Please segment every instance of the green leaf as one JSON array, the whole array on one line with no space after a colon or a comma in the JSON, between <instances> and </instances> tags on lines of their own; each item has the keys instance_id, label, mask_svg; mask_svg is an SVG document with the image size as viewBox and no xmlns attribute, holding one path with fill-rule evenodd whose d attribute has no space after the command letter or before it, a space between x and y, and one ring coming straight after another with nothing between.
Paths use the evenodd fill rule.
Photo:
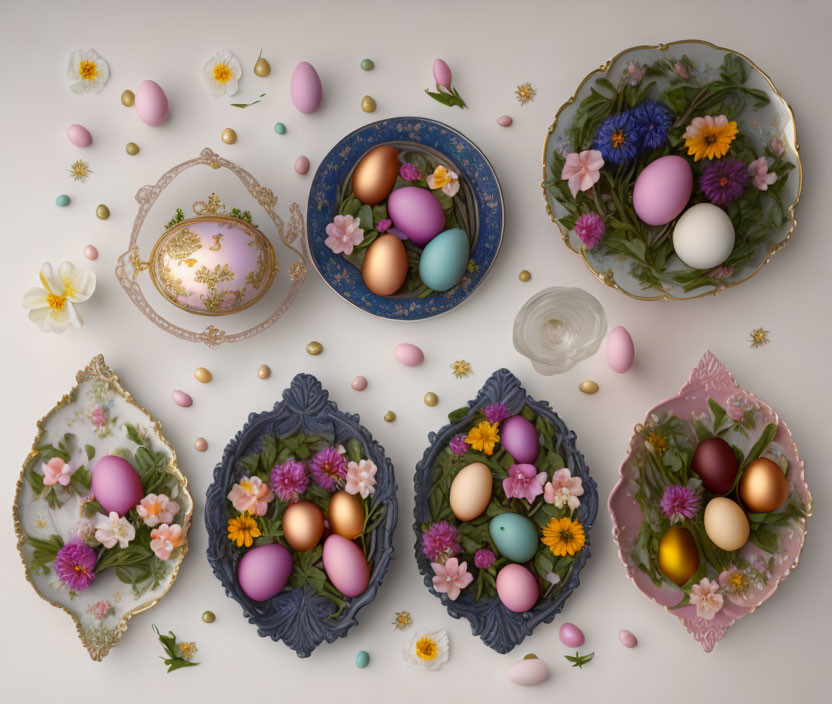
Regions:
<instances>
[{"instance_id":1,"label":"green leaf","mask_svg":"<svg viewBox=\"0 0 832 704\"><path fill-rule=\"evenodd\" d=\"M574 656L564 655L565 659L572 663L572 667L576 667L582 669L583 666L592 660L594 656L594 652L582 656L577 650Z\"/></svg>"},{"instance_id":2,"label":"green leaf","mask_svg":"<svg viewBox=\"0 0 832 704\"><path fill-rule=\"evenodd\" d=\"M373 210L371 206L365 204L359 209L358 216L361 228L366 232L368 232L373 229L374 225L373 220Z\"/></svg>"},{"instance_id":3,"label":"green leaf","mask_svg":"<svg viewBox=\"0 0 832 704\"><path fill-rule=\"evenodd\" d=\"M742 464L741 470L743 469L760 456L763 452L773 440L777 432L777 426L773 424L769 424L764 429L761 436L751 449Z\"/></svg>"},{"instance_id":4,"label":"green leaf","mask_svg":"<svg viewBox=\"0 0 832 704\"><path fill-rule=\"evenodd\" d=\"M26 536L25 541L33 547L33 556L29 568L34 572L43 571L44 573L48 571L47 565L53 563L59 550L63 547L64 543L63 539L58 535L53 534L47 539L40 539Z\"/></svg>"},{"instance_id":5,"label":"green leaf","mask_svg":"<svg viewBox=\"0 0 832 704\"><path fill-rule=\"evenodd\" d=\"M95 457L96 451L95 447L90 444L85 445L85 450L88 461L93 459Z\"/></svg>"},{"instance_id":6,"label":"green leaf","mask_svg":"<svg viewBox=\"0 0 832 704\"><path fill-rule=\"evenodd\" d=\"M449 421L452 423L456 423L462 420L467 416L470 409L466 406L452 411L448 414Z\"/></svg>"},{"instance_id":7,"label":"green leaf","mask_svg":"<svg viewBox=\"0 0 832 704\"><path fill-rule=\"evenodd\" d=\"M260 464L263 471L267 473L274 467L277 455L277 443L275 437L271 435L267 435L262 438L260 457Z\"/></svg>"},{"instance_id":8,"label":"green leaf","mask_svg":"<svg viewBox=\"0 0 832 704\"><path fill-rule=\"evenodd\" d=\"M133 442L138 445L146 445L146 440L132 424L125 423L124 427L125 429L127 438Z\"/></svg>"},{"instance_id":9,"label":"green leaf","mask_svg":"<svg viewBox=\"0 0 832 704\"><path fill-rule=\"evenodd\" d=\"M351 438L346 444L345 446L347 458L351 461L358 462L363 459L363 448L361 442L355 438Z\"/></svg>"}]
</instances>

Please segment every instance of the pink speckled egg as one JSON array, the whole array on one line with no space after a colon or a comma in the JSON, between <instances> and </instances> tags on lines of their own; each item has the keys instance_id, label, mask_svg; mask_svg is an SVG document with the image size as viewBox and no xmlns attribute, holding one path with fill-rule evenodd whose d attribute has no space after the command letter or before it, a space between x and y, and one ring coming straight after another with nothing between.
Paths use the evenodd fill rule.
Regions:
<instances>
[{"instance_id":1,"label":"pink speckled egg","mask_svg":"<svg viewBox=\"0 0 832 704\"><path fill-rule=\"evenodd\" d=\"M685 159L676 155L667 155L653 161L641 171L636 180L633 193L633 207L639 218L648 225L663 226L681 214L691 197L693 180L691 168Z\"/></svg>"},{"instance_id":2,"label":"pink speckled egg","mask_svg":"<svg viewBox=\"0 0 832 704\"><path fill-rule=\"evenodd\" d=\"M119 516L123 516L133 507L139 503L144 495L141 480L137 470L126 460L116 455L105 455L98 460L93 467L91 474L91 491L94 497L107 513L115 511Z\"/></svg>"},{"instance_id":3,"label":"pink speckled egg","mask_svg":"<svg viewBox=\"0 0 832 704\"><path fill-rule=\"evenodd\" d=\"M72 144L78 147L88 147L92 142L92 135L86 128L79 124L71 124L67 129L67 137Z\"/></svg>"},{"instance_id":4,"label":"pink speckled egg","mask_svg":"<svg viewBox=\"0 0 832 704\"><path fill-rule=\"evenodd\" d=\"M500 434L502 446L517 463L526 463L531 464L535 462L538 456L540 447L537 430L531 422L519 415L508 417L500 426Z\"/></svg>"},{"instance_id":5,"label":"pink speckled egg","mask_svg":"<svg viewBox=\"0 0 832 704\"><path fill-rule=\"evenodd\" d=\"M179 389L171 391L171 398L175 404L181 407L189 407L193 404L193 400L191 396L185 392Z\"/></svg>"},{"instance_id":6,"label":"pink speckled egg","mask_svg":"<svg viewBox=\"0 0 832 704\"><path fill-rule=\"evenodd\" d=\"M406 235L411 242L422 248L445 228L445 215L437 198L428 190L418 187L406 186L393 191L388 198L387 205L389 215L398 230Z\"/></svg>"},{"instance_id":7,"label":"pink speckled egg","mask_svg":"<svg viewBox=\"0 0 832 704\"><path fill-rule=\"evenodd\" d=\"M327 576L336 588L344 595L348 597L354 597L364 592L369 584L369 568L360 547L354 542L336 534L331 534L324 543L322 557L323 566Z\"/></svg>"},{"instance_id":8,"label":"pink speckled egg","mask_svg":"<svg viewBox=\"0 0 832 704\"><path fill-rule=\"evenodd\" d=\"M559 629L559 638L564 645L571 648L579 648L584 644L585 640L584 634L580 628L569 622L564 622Z\"/></svg>"},{"instance_id":9,"label":"pink speckled egg","mask_svg":"<svg viewBox=\"0 0 832 704\"><path fill-rule=\"evenodd\" d=\"M497 118L497 124L502 127L510 127L513 123L513 119L508 115L503 115Z\"/></svg>"},{"instance_id":10,"label":"pink speckled egg","mask_svg":"<svg viewBox=\"0 0 832 704\"><path fill-rule=\"evenodd\" d=\"M146 124L153 127L162 125L167 120L169 113L169 104L166 94L159 84L151 80L145 80L140 83L135 94L135 109L140 119Z\"/></svg>"},{"instance_id":11,"label":"pink speckled egg","mask_svg":"<svg viewBox=\"0 0 832 704\"><path fill-rule=\"evenodd\" d=\"M322 84L318 73L310 63L302 60L294 69L290 81L290 95L293 103L300 112L307 114L314 113L318 108L322 99Z\"/></svg>"},{"instance_id":12,"label":"pink speckled egg","mask_svg":"<svg viewBox=\"0 0 832 704\"><path fill-rule=\"evenodd\" d=\"M264 601L270 599L280 593L286 585L291 574L292 568L292 556L288 549L279 543L273 543L250 548L240 560L237 567L237 581L246 596L255 601Z\"/></svg>"},{"instance_id":13,"label":"pink speckled egg","mask_svg":"<svg viewBox=\"0 0 832 704\"><path fill-rule=\"evenodd\" d=\"M99 252L95 246L90 244L85 246L83 253L86 258L90 260L95 260L99 257Z\"/></svg>"},{"instance_id":14,"label":"pink speckled egg","mask_svg":"<svg viewBox=\"0 0 832 704\"><path fill-rule=\"evenodd\" d=\"M539 586L536 578L530 570L519 564L511 563L502 568L497 575L496 582L497 594L503 605L511 611L520 613L530 610L536 603L539 596Z\"/></svg>"},{"instance_id":15,"label":"pink speckled egg","mask_svg":"<svg viewBox=\"0 0 832 704\"><path fill-rule=\"evenodd\" d=\"M401 343L394 348L393 355L397 361L406 366L419 366L424 360L424 353L418 346L408 343Z\"/></svg>"},{"instance_id":16,"label":"pink speckled egg","mask_svg":"<svg viewBox=\"0 0 832 704\"><path fill-rule=\"evenodd\" d=\"M302 155L298 156L294 163L294 168L296 172L301 175L305 175L309 170L310 166L310 162L307 156Z\"/></svg>"},{"instance_id":17,"label":"pink speckled egg","mask_svg":"<svg viewBox=\"0 0 832 704\"><path fill-rule=\"evenodd\" d=\"M357 376L352 379L351 386L355 391L363 391L367 388L368 384L368 380L363 376Z\"/></svg>"},{"instance_id":18,"label":"pink speckled egg","mask_svg":"<svg viewBox=\"0 0 832 704\"><path fill-rule=\"evenodd\" d=\"M627 330L621 326L616 326L610 330L607 338L606 347L606 354L607 362L611 369L618 373L625 373L631 368L634 361L635 350L632 338Z\"/></svg>"},{"instance_id":19,"label":"pink speckled egg","mask_svg":"<svg viewBox=\"0 0 832 704\"><path fill-rule=\"evenodd\" d=\"M623 645L628 648L634 648L638 645L638 641L636 636L627 630L620 630L618 636L619 634L619 639L622 644Z\"/></svg>"}]
</instances>

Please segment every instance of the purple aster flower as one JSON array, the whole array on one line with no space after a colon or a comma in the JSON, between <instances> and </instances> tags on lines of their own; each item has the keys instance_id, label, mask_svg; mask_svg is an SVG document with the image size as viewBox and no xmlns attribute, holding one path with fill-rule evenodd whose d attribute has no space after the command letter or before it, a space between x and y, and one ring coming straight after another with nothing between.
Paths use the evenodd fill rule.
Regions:
<instances>
[{"instance_id":1,"label":"purple aster flower","mask_svg":"<svg viewBox=\"0 0 832 704\"><path fill-rule=\"evenodd\" d=\"M454 436L449 443L449 448L455 455L460 456L464 455L468 451L469 447L465 441L465 433L461 433Z\"/></svg>"},{"instance_id":2,"label":"purple aster flower","mask_svg":"<svg viewBox=\"0 0 832 704\"><path fill-rule=\"evenodd\" d=\"M496 557L493 551L487 548L483 548L476 551L474 558L474 563L477 568L484 569L490 568L495 561Z\"/></svg>"},{"instance_id":3,"label":"purple aster flower","mask_svg":"<svg viewBox=\"0 0 832 704\"><path fill-rule=\"evenodd\" d=\"M53 564L55 573L62 583L67 586L70 590L78 592L83 590L90 586L95 577L95 569L97 562L96 554L92 548L79 540L73 540L62 547L58 552Z\"/></svg>"},{"instance_id":4,"label":"purple aster flower","mask_svg":"<svg viewBox=\"0 0 832 704\"><path fill-rule=\"evenodd\" d=\"M605 232L606 228L603 220L601 216L595 213L586 213L577 218L575 226L575 231L587 249L592 249L600 242Z\"/></svg>"},{"instance_id":5,"label":"purple aster flower","mask_svg":"<svg viewBox=\"0 0 832 704\"><path fill-rule=\"evenodd\" d=\"M431 524L424 532L422 542L422 552L433 562L443 562L450 557L457 555L461 550L459 543L459 535L457 529L445 520Z\"/></svg>"},{"instance_id":6,"label":"purple aster flower","mask_svg":"<svg viewBox=\"0 0 832 704\"><path fill-rule=\"evenodd\" d=\"M499 402L484 407L482 410L486 420L490 423L498 423L506 419L509 415L508 409L504 403Z\"/></svg>"},{"instance_id":7,"label":"purple aster flower","mask_svg":"<svg viewBox=\"0 0 832 704\"><path fill-rule=\"evenodd\" d=\"M379 221L376 225L376 230L380 233L385 233L393 226L393 222L390 218L386 218Z\"/></svg>"},{"instance_id":8,"label":"purple aster flower","mask_svg":"<svg viewBox=\"0 0 832 704\"><path fill-rule=\"evenodd\" d=\"M684 518L689 519L693 519L697 514L701 505L701 500L699 496L685 486L677 485L671 485L666 487L660 503L664 515L672 521L679 521Z\"/></svg>"},{"instance_id":9,"label":"purple aster flower","mask_svg":"<svg viewBox=\"0 0 832 704\"><path fill-rule=\"evenodd\" d=\"M632 160L638 153L641 146L642 131L629 109L622 112L614 114L605 119L597 131L593 145L594 149L601 151L605 163L614 165Z\"/></svg>"},{"instance_id":10,"label":"purple aster flower","mask_svg":"<svg viewBox=\"0 0 832 704\"><path fill-rule=\"evenodd\" d=\"M744 191L748 178L748 168L741 160L727 158L719 160L706 168L700 178L699 183L701 190L713 204L724 207L741 196Z\"/></svg>"},{"instance_id":11,"label":"purple aster flower","mask_svg":"<svg viewBox=\"0 0 832 704\"><path fill-rule=\"evenodd\" d=\"M270 487L280 500L289 503L297 502L308 485L308 479L303 462L291 458L282 464L274 466L270 474L269 483Z\"/></svg>"},{"instance_id":12,"label":"purple aster flower","mask_svg":"<svg viewBox=\"0 0 832 704\"><path fill-rule=\"evenodd\" d=\"M338 452L337 448L331 446L318 451L313 457L309 466L310 472L317 483L322 487L330 491L334 489L342 483L346 475L346 463L343 456Z\"/></svg>"},{"instance_id":13,"label":"purple aster flower","mask_svg":"<svg viewBox=\"0 0 832 704\"><path fill-rule=\"evenodd\" d=\"M641 147L648 150L661 148L667 142L667 134L672 124L674 116L673 112L664 104L653 100L646 100L633 110L633 117L641 132Z\"/></svg>"},{"instance_id":14,"label":"purple aster flower","mask_svg":"<svg viewBox=\"0 0 832 704\"><path fill-rule=\"evenodd\" d=\"M417 180L422 177L418 168L414 165L410 163L405 163L400 167L399 174L404 181L411 182Z\"/></svg>"}]
</instances>

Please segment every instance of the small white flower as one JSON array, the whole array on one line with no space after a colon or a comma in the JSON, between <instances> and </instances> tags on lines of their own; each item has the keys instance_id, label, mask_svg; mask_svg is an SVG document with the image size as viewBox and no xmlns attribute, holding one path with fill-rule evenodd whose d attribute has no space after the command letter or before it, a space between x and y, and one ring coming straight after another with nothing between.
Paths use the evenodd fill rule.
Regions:
<instances>
[{"instance_id":1,"label":"small white flower","mask_svg":"<svg viewBox=\"0 0 832 704\"><path fill-rule=\"evenodd\" d=\"M43 287L33 287L27 291L23 298L23 307L29 310L29 319L46 332L62 333L70 323L79 329L84 321L74 306L89 299L94 292L96 284L95 274L87 269L78 269L70 262L64 262L59 266L57 278L50 263L43 263L39 276Z\"/></svg>"},{"instance_id":2,"label":"small white flower","mask_svg":"<svg viewBox=\"0 0 832 704\"><path fill-rule=\"evenodd\" d=\"M91 49L87 50L79 49L70 54L67 70L67 75L71 82L70 87L73 93L80 94L91 92L100 92L109 79L109 67L106 61L95 51Z\"/></svg>"},{"instance_id":3,"label":"small white flower","mask_svg":"<svg viewBox=\"0 0 832 704\"><path fill-rule=\"evenodd\" d=\"M126 548L135 537L135 527L124 517L119 517L116 512L110 512L108 517L100 513L96 513L96 525L95 538L106 548L112 548L118 543L121 548Z\"/></svg>"},{"instance_id":4,"label":"small white flower","mask_svg":"<svg viewBox=\"0 0 832 704\"><path fill-rule=\"evenodd\" d=\"M240 63L231 51L227 49L221 49L217 54L210 58L203 66L203 76L211 94L216 97L223 95L233 96L238 91L238 83L242 72Z\"/></svg>"},{"instance_id":5,"label":"small white flower","mask_svg":"<svg viewBox=\"0 0 832 704\"><path fill-rule=\"evenodd\" d=\"M446 663L449 657L449 640L447 634L444 630L432 631L423 630L415 634L404 647L403 656L406 663L415 669L429 671L437 671Z\"/></svg>"}]
</instances>

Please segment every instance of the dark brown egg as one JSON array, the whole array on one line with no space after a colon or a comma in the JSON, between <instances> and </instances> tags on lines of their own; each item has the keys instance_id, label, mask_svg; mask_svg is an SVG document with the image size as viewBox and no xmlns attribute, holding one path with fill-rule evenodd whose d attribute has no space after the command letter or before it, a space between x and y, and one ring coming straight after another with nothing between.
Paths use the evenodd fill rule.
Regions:
<instances>
[{"instance_id":1,"label":"dark brown egg","mask_svg":"<svg viewBox=\"0 0 832 704\"><path fill-rule=\"evenodd\" d=\"M352 180L353 194L363 203L369 205L375 205L383 201L390 193L395 185L400 166L398 159L398 152L394 147L384 145L373 148L360 159L353 172Z\"/></svg>"},{"instance_id":2,"label":"dark brown egg","mask_svg":"<svg viewBox=\"0 0 832 704\"><path fill-rule=\"evenodd\" d=\"M362 276L367 286L373 293L383 296L390 296L399 290L407 277L408 269L407 253L403 242L395 235L389 233L380 236L370 244L366 251L362 267Z\"/></svg>"},{"instance_id":3,"label":"dark brown egg","mask_svg":"<svg viewBox=\"0 0 832 704\"><path fill-rule=\"evenodd\" d=\"M317 505L307 500L303 500L296 503L290 504L284 512L282 519L285 540L292 549L299 551L312 549L319 543L324 531L324 520L323 513Z\"/></svg>"},{"instance_id":4,"label":"dark brown egg","mask_svg":"<svg viewBox=\"0 0 832 704\"><path fill-rule=\"evenodd\" d=\"M701 479L706 489L717 494L724 494L730 490L736 477L738 469L738 461L731 446L723 439L716 437L711 437L700 442L695 449L691 463L691 468Z\"/></svg>"},{"instance_id":5,"label":"dark brown egg","mask_svg":"<svg viewBox=\"0 0 832 704\"><path fill-rule=\"evenodd\" d=\"M765 458L758 458L749 464L743 471L738 487L739 498L746 508L753 513L765 513L776 510L785 500L789 493L789 484L781 468L772 460Z\"/></svg>"}]
</instances>

